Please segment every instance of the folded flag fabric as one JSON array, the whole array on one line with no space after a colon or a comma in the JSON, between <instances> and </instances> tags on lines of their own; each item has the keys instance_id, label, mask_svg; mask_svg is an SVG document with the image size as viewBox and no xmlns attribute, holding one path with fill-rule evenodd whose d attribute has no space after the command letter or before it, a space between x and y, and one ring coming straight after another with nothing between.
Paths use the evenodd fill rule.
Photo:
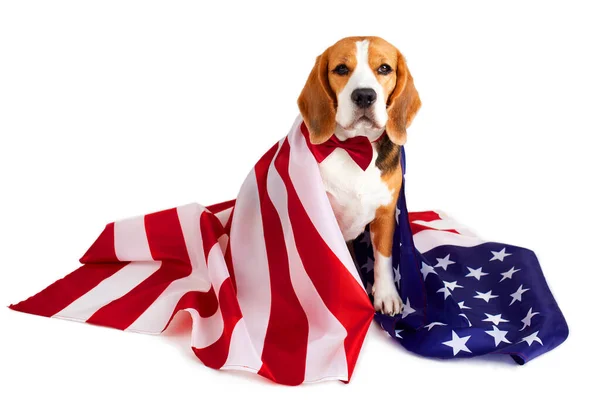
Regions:
<instances>
[{"instance_id":1,"label":"folded flag fabric","mask_svg":"<svg viewBox=\"0 0 600 400\"><path fill-rule=\"evenodd\" d=\"M251 371L279 383L291 385L326 380L349 380L374 311L338 226L324 190L317 164L300 130L301 119L297 119L288 135L266 152L250 172L241 187L236 200L208 207L192 204L109 224L80 261L83 266L31 298L11 307L15 310L52 317L86 322L130 331L156 334L165 330L173 316L180 310L188 311L193 320L191 347L198 358L209 367Z\"/></svg>"},{"instance_id":2,"label":"folded flag fabric","mask_svg":"<svg viewBox=\"0 0 600 400\"><path fill-rule=\"evenodd\" d=\"M110 223L80 260L83 266L28 299L10 307L15 310L45 316L91 323L134 332L157 334L165 330L177 311L187 311L192 318L191 347L198 358L210 368L246 370L287 385L328 380L349 381L374 312L368 293L372 282L372 251L367 234L353 242L361 268L357 270L341 234L321 180L318 164L301 131L302 119L298 116L288 135L271 148L250 171L235 200L206 207L192 204ZM374 315L383 328L408 349L423 355L446 358L497 352L510 354L522 363L560 344L567 336L567 326L548 288L533 253L517 247L486 242L462 230L454 222L435 212L407 213L403 187L399 200L393 257L396 280L406 307L399 317Z\"/></svg>"}]
</instances>

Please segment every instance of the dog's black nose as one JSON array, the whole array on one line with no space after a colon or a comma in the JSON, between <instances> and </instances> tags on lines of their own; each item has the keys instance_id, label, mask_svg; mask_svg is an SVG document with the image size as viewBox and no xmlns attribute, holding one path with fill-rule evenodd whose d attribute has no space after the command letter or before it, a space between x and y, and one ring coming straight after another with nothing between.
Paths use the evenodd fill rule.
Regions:
<instances>
[{"instance_id":1,"label":"dog's black nose","mask_svg":"<svg viewBox=\"0 0 600 400\"><path fill-rule=\"evenodd\" d=\"M366 108L370 106L370 105L374 103L377 97L375 90L368 88L360 88L354 90L351 95L352 101L360 108Z\"/></svg>"}]
</instances>

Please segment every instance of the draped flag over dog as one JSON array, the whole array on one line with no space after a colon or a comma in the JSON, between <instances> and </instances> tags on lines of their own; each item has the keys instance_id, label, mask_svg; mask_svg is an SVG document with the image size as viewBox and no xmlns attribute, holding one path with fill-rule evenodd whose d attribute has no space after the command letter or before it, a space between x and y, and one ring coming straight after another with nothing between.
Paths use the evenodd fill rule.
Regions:
<instances>
[{"instance_id":1,"label":"draped flag over dog","mask_svg":"<svg viewBox=\"0 0 600 400\"><path fill-rule=\"evenodd\" d=\"M302 130L303 120L299 115L288 134L262 156L245 180L235 200L206 207L191 204L108 224L80 261L84 265L32 297L10 307L15 310L38 315L91 323L133 332L157 334L165 330L176 313L186 310L192 318L191 347L196 356L210 368L246 370L286 385L327 380L349 381L373 316L387 333L410 351L426 356L441 358L468 357L491 353L510 354L520 365L557 346L568 337L567 324L546 283L534 253L523 248L482 240L440 212L407 212L404 183L398 201L392 258L395 281L405 305L402 314L392 317L375 313L369 297L373 280L373 252L367 232L353 242L358 268L354 263L335 218L321 180L317 162ZM404 150L401 159L405 171Z\"/></svg>"}]
</instances>

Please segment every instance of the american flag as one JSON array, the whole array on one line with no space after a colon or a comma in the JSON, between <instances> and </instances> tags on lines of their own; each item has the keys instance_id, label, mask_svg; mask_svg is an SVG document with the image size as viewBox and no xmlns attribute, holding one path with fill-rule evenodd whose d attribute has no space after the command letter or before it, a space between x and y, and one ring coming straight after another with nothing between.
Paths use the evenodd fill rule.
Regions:
<instances>
[{"instance_id":1,"label":"american flag","mask_svg":"<svg viewBox=\"0 0 600 400\"><path fill-rule=\"evenodd\" d=\"M191 347L197 357L207 366L218 369L233 369L253 372L279 383L291 385L326 380L349 381L374 311L338 226L324 190L317 164L300 130L301 118L297 118L287 136L275 145L260 159L242 184L236 200L207 207L192 204L108 224L97 240L80 260L83 266L33 297L10 307L16 310L51 317L86 322L134 332L157 334L165 330L175 313L185 309L193 319Z\"/></svg>"},{"instance_id":2,"label":"american flag","mask_svg":"<svg viewBox=\"0 0 600 400\"><path fill-rule=\"evenodd\" d=\"M317 164L300 129L303 120L298 116L288 135L269 150L247 176L235 200L206 207L192 204L110 223L80 260L83 266L30 298L10 307L15 310L44 316L91 323L133 332L157 334L165 330L177 311L187 311L192 318L191 347L196 356L210 368L242 370L256 373L278 383L290 385L327 380L349 381L374 312L369 296L372 279L372 252L367 234L354 242L361 268L357 269L348 251L325 192ZM548 289L531 251L485 242L458 229L453 222L435 213L406 213L403 189L398 204L394 251L395 277L405 303L404 313L398 317L374 316L384 329L412 351L436 357L469 356L492 351L526 355L524 361L554 347L566 337L566 325ZM513 294L516 304L507 304L515 283L525 285ZM488 248L496 252L493 260L481 261ZM515 262L512 271L506 268L511 256Z\"/></svg>"}]
</instances>

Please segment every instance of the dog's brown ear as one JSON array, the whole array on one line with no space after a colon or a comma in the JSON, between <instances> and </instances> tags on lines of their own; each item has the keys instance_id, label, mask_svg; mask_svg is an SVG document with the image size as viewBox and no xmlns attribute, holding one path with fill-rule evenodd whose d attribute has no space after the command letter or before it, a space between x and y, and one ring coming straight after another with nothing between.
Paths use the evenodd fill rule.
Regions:
<instances>
[{"instance_id":1,"label":"dog's brown ear","mask_svg":"<svg viewBox=\"0 0 600 400\"><path fill-rule=\"evenodd\" d=\"M320 144L326 141L333 135L335 128L335 96L329 84L328 73L328 49L325 52L316 58L315 64L297 101L301 114L310 134L310 141L314 144Z\"/></svg>"},{"instance_id":2,"label":"dog's brown ear","mask_svg":"<svg viewBox=\"0 0 600 400\"><path fill-rule=\"evenodd\" d=\"M400 52L398 52L398 62L396 70L396 85L394 90L388 98L387 106L388 118L386 126L386 131L391 141L396 144L401 145L405 144L407 135L406 130L410 125L421 105L419 95L414 85L413 79L407 66L404 58Z\"/></svg>"}]
</instances>

